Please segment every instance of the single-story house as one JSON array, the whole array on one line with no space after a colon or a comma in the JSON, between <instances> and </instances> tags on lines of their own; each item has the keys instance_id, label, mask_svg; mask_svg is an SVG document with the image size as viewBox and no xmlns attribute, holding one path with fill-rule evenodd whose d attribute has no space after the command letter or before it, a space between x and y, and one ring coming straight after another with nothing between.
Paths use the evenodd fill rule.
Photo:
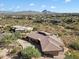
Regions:
<instances>
[{"instance_id":1,"label":"single-story house","mask_svg":"<svg viewBox=\"0 0 79 59\"><path fill-rule=\"evenodd\" d=\"M59 37L58 37L54 35L50 36L50 34L46 32L41 31L37 32L39 31L34 31L36 32L32 32L27 35L27 40L33 42L38 44L36 45L40 45L41 49L41 50L44 54L54 56L58 56L59 52L64 52L64 44Z\"/></svg>"}]
</instances>

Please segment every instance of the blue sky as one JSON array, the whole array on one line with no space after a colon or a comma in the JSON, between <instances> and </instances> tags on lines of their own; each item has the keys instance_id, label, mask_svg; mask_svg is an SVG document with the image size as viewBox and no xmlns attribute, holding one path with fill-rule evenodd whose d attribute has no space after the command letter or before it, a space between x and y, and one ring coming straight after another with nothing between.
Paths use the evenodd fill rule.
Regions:
<instances>
[{"instance_id":1,"label":"blue sky","mask_svg":"<svg viewBox=\"0 0 79 59\"><path fill-rule=\"evenodd\" d=\"M79 12L79 0L0 0L0 11L26 11L30 10L37 11L41 11L46 9L47 10L55 12Z\"/></svg>"}]
</instances>

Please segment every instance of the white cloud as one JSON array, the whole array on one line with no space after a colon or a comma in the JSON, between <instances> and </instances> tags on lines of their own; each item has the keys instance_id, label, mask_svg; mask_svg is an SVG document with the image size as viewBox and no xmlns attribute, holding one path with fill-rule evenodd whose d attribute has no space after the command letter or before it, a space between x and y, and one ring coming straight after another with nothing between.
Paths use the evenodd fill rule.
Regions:
<instances>
[{"instance_id":1,"label":"white cloud","mask_svg":"<svg viewBox=\"0 0 79 59\"><path fill-rule=\"evenodd\" d=\"M47 6L45 5L40 6L43 8L44 8Z\"/></svg>"},{"instance_id":2,"label":"white cloud","mask_svg":"<svg viewBox=\"0 0 79 59\"><path fill-rule=\"evenodd\" d=\"M71 0L65 0L65 3L71 2Z\"/></svg>"},{"instance_id":3,"label":"white cloud","mask_svg":"<svg viewBox=\"0 0 79 59\"><path fill-rule=\"evenodd\" d=\"M33 3L28 4L31 6L32 6L36 5Z\"/></svg>"},{"instance_id":4,"label":"white cloud","mask_svg":"<svg viewBox=\"0 0 79 59\"><path fill-rule=\"evenodd\" d=\"M52 9L57 8L55 6L51 6Z\"/></svg>"}]
</instances>

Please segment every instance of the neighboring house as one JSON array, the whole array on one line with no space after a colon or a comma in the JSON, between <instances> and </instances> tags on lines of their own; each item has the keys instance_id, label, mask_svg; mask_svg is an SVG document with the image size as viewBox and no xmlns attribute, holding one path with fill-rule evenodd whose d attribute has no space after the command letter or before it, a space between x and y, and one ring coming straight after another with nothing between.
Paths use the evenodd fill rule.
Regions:
<instances>
[{"instance_id":1,"label":"neighboring house","mask_svg":"<svg viewBox=\"0 0 79 59\"><path fill-rule=\"evenodd\" d=\"M32 31L34 29L32 27L28 27L20 26L13 26L12 29L14 31L26 32L27 31Z\"/></svg>"},{"instance_id":2,"label":"neighboring house","mask_svg":"<svg viewBox=\"0 0 79 59\"><path fill-rule=\"evenodd\" d=\"M27 35L27 39L29 42L33 42L37 44L35 45L40 45L41 50L44 54L52 56L59 56L57 55L61 52L64 52L64 45L60 38L59 38L56 36L55 35L51 36L50 35L49 33L41 31L40 32L34 31L36 32L31 32L31 33Z\"/></svg>"}]
</instances>

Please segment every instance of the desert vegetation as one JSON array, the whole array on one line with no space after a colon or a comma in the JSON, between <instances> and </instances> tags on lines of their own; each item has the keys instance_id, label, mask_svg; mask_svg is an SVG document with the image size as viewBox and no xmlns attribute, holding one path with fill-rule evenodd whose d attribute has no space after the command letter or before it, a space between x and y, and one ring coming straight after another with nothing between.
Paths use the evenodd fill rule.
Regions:
<instances>
[{"instance_id":1,"label":"desert vegetation","mask_svg":"<svg viewBox=\"0 0 79 59\"><path fill-rule=\"evenodd\" d=\"M42 54L38 51L39 50L33 47L29 47L25 48L25 49L21 51L22 58L25 59L30 59L34 57L35 58L39 58L41 55Z\"/></svg>"},{"instance_id":2,"label":"desert vegetation","mask_svg":"<svg viewBox=\"0 0 79 59\"><path fill-rule=\"evenodd\" d=\"M18 39L23 37L19 34L23 34L21 33L17 33L19 32L15 33L11 32L10 30L13 25L18 25L27 26L31 26L35 29L32 31L34 31L38 30L36 31L42 30L48 32L52 33L50 34L55 34L59 36L63 41L66 47L68 47L69 50L66 54L66 59L79 59L79 14L71 13L73 14L62 13L64 14L59 13L53 14L54 13L50 14L49 14L45 11L43 11L42 14L38 14L22 15L17 15L17 13L15 17L12 16L14 15L4 15L4 16L3 18L1 14L0 17L0 26L1 24L0 28L0 32L3 33L10 33L10 35L4 35L2 39L0 39L0 43L1 41L0 46L1 44L4 45L2 44L6 45L13 44L15 41L16 43L17 38ZM22 56L26 57L24 58L28 58L30 59L32 57L37 57L41 56L41 55L37 49L31 47L24 49L22 52ZM12 53L16 52L17 50L18 49L14 49Z\"/></svg>"}]
</instances>

